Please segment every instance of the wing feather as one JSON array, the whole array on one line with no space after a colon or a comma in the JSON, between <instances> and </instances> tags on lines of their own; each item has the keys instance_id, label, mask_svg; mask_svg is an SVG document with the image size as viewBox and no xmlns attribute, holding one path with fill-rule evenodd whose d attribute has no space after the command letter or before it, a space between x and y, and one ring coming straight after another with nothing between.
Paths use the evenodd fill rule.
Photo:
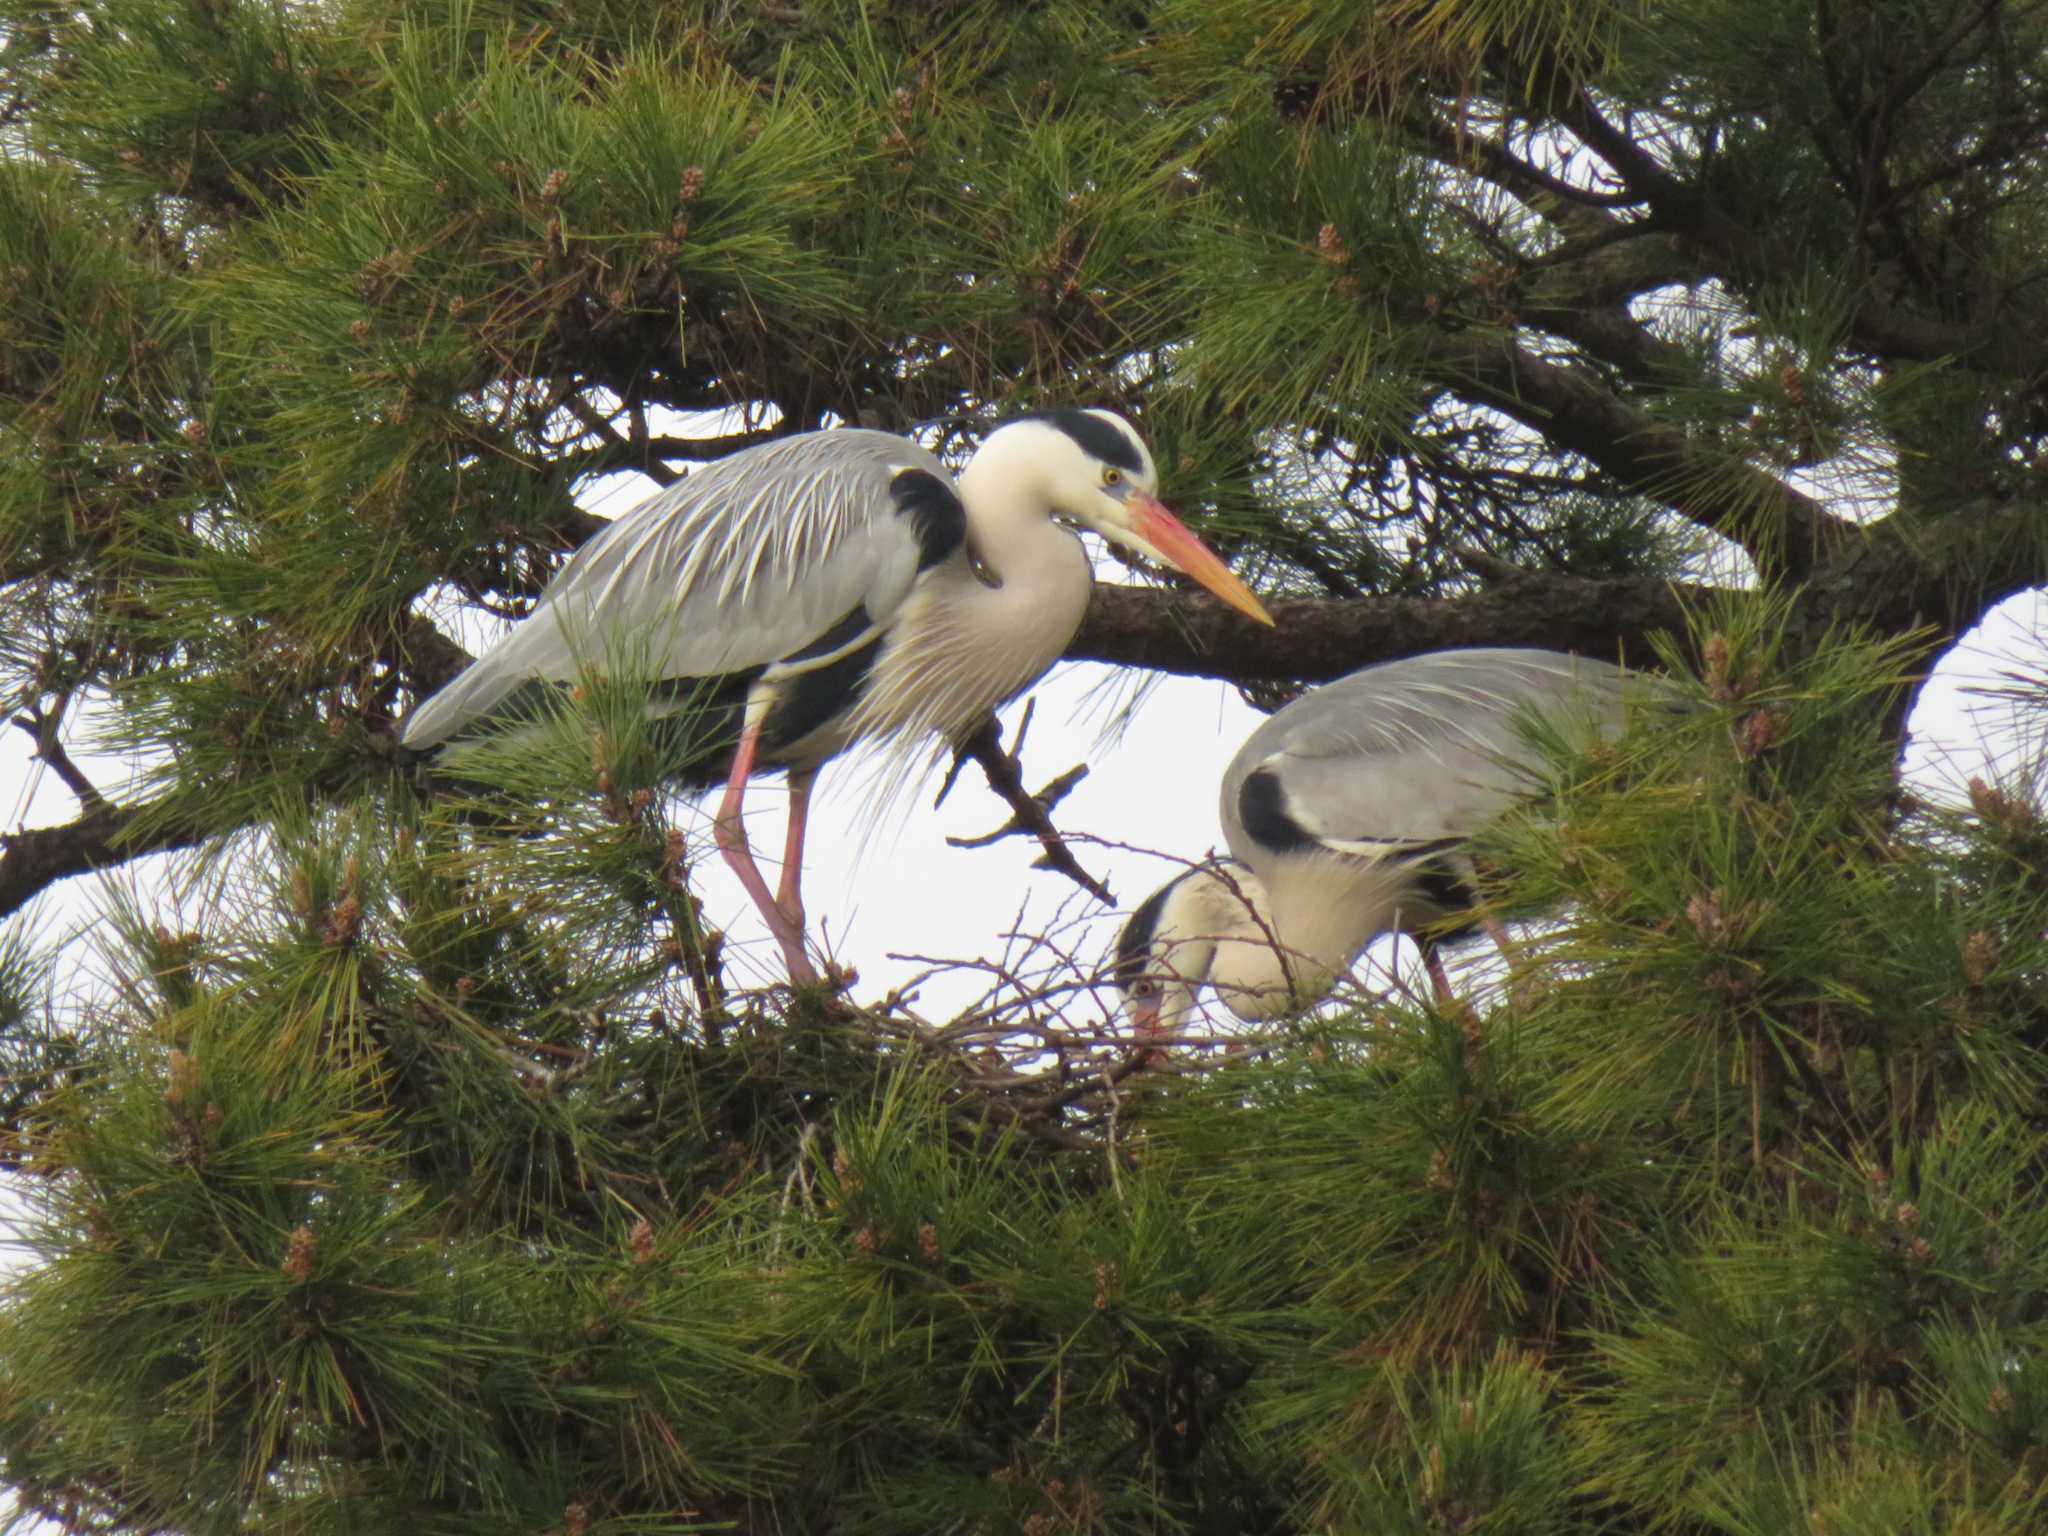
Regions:
<instances>
[{"instance_id":1,"label":"wing feather","mask_svg":"<svg viewBox=\"0 0 2048 1536\"><path fill-rule=\"evenodd\" d=\"M405 746L422 749L446 740L479 721L528 680L569 681L580 660L600 659L621 639L648 646L659 678L711 677L768 666L805 648L863 607L875 627L885 626L910 589L922 562L918 531L899 512L890 484L903 469L923 470L950 488L952 479L937 458L903 438L877 431L846 429L803 434L742 451L701 468L623 515L585 543L546 587L531 613L455 680L416 709L402 734Z\"/></svg>"},{"instance_id":2,"label":"wing feather","mask_svg":"<svg viewBox=\"0 0 2048 1536\"><path fill-rule=\"evenodd\" d=\"M1368 667L1307 693L1262 724L1239 751L1223 781L1222 820L1233 854L1249 861L1257 850L1244 825L1241 800L1246 781L1262 770L1278 778L1284 814L1308 838L1334 851L1382 858L1470 837L1534 786L1522 722L1530 712L1566 731L1607 734L1619 729L1628 674L1610 663L1539 650L1498 648L1441 652Z\"/></svg>"}]
</instances>

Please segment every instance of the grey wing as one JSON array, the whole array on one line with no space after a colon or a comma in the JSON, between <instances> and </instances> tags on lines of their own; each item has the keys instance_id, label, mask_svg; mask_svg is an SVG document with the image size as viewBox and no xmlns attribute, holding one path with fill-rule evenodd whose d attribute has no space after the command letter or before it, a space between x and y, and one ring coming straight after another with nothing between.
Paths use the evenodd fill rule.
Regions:
<instances>
[{"instance_id":1,"label":"grey wing","mask_svg":"<svg viewBox=\"0 0 2048 1536\"><path fill-rule=\"evenodd\" d=\"M1574 740L1618 733L1631 674L1609 663L1540 650L1493 648L1441 652L1368 667L1306 694L1259 726L1224 775L1222 820L1233 854L1248 860L1255 846L1273 850L1311 846L1377 857L1436 847L1469 837L1535 786L1526 721L1531 713Z\"/></svg>"},{"instance_id":2,"label":"grey wing","mask_svg":"<svg viewBox=\"0 0 2048 1536\"><path fill-rule=\"evenodd\" d=\"M587 541L548 585L529 614L472 666L415 710L402 735L406 747L429 748L475 724L531 679L565 682L621 644L645 648L656 677L709 677L773 665L831 634L844 650L887 623L921 569L961 542L965 516L944 465L916 444L884 432L848 429L799 435L743 451L707 465L628 512ZM869 623L846 622L860 609Z\"/></svg>"}]
</instances>

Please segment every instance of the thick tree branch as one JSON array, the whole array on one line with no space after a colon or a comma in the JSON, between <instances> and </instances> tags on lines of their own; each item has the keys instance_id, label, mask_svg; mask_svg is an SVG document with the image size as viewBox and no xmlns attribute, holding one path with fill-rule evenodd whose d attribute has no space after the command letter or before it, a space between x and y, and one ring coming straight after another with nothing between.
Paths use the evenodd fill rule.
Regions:
<instances>
[{"instance_id":1,"label":"thick tree branch","mask_svg":"<svg viewBox=\"0 0 2048 1536\"><path fill-rule=\"evenodd\" d=\"M1664 340L1632 316L1624 306L1592 307L1567 303L1540 306L1533 303L1524 307L1523 314L1534 324L1575 344L1591 357L1614 368L1632 384L1649 389L1677 387L1697 382L1697 372L1684 348Z\"/></svg>"},{"instance_id":2,"label":"thick tree branch","mask_svg":"<svg viewBox=\"0 0 2048 1536\"><path fill-rule=\"evenodd\" d=\"M1633 408L1590 373L1537 359L1504 337L1460 331L1438 337L1422 367L1428 378L1508 415L1606 471L1623 486L1669 505L1686 517L1740 544L1766 573L1798 581L1855 538L1855 530L1785 483Z\"/></svg>"},{"instance_id":3,"label":"thick tree branch","mask_svg":"<svg viewBox=\"0 0 2048 1536\"><path fill-rule=\"evenodd\" d=\"M2048 509L2035 502L1988 502L1954 507L1938 518L1898 512L1869 528L1851 549L1813 580L1801 606L1805 624L1816 640L1827 629L1857 623L1891 634L1927 629L1950 641L1961 636L1999 602L2019 592L2048 583Z\"/></svg>"},{"instance_id":4,"label":"thick tree branch","mask_svg":"<svg viewBox=\"0 0 2048 1536\"><path fill-rule=\"evenodd\" d=\"M1582 213L1598 217L1601 211L1642 204L1643 196L1630 192L1605 192L1571 183L1524 160L1502 142L1483 133L1466 132L1430 112L1417 112L1402 119L1402 126L1428 148L1434 159L1474 174L1567 224Z\"/></svg>"},{"instance_id":5,"label":"thick tree branch","mask_svg":"<svg viewBox=\"0 0 2048 1536\"><path fill-rule=\"evenodd\" d=\"M468 666L473 658L459 644L445 636L427 619L418 615L409 615L396 640L396 650L384 658L402 671L421 697L438 690Z\"/></svg>"},{"instance_id":6,"label":"thick tree branch","mask_svg":"<svg viewBox=\"0 0 2048 1536\"><path fill-rule=\"evenodd\" d=\"M1235 611L1209 597L1150 588L1098 585L1080 631L1066 656L1239 682L1328 680L1370 663L1446 647L1477 645L1542 646L1617 660L1642 661L1650 655L1649 636L1660 631L1683 633L1686 601L1704 598L1710 590L1651 577L1591 578L1529 571L1457 598L1281 599L1267 604L1277 623L1271 630L1251 624Z\"/></svg>"},{"instance_id":7,"label":"thick tree branch","mask_svg":"<svg viewBox=\"0 0 2048 1536\"><path fill-rule=\"evenodd\" d=\"M1704 254L1711 269L1700 275L1720 277L1741 291L1783 275L1787 255L1766 235L1729 218L1694 186L1676 175L1601 112L1589 93L1583 91L1559 117L1562 123L1603 157L1635 195L1650 204L1655 220ZM1848 317L1848 338L1857 349L1881 357L1924 362L1952 360L1977 370L2022 381L2036 381L2042 373L2035 326L2010 324L2002 294L1990 294L1969 323L1956 323L1914 314L1899 301L1896 269L1880 264Z\"/></svg>"},{"instance_id":8,"label":"thick tree branch","mask_svg":"<svg viewBox=\"0 0 2048 1536\"><path fill-rule=\"evenodd\" d=\"M90 812L102 809L108 804L98 789L69 756L66 748L57 737L54 719L35 722L18 718L14 724L37 740L35 756L49 766L78 799L83 809Z\"/></svg>"},{"instance_id":9,"label":"thick tree branch","mask_svg":"<svg viewBox=\"0 0 2048 1536\"><path fill-rule=\"evenodd\" d=\"M159 816L153 807L119 807L107 805L62 826L0 834L0 919L13 914L51 885L76 874L119 865L142 855L195 846L207 835L188 821Z\"/></svg>"},{"instance_id":10,"label":"thick tree branch","mask_svg":"<svg viewBox=\"0 0 2048 1536\"><path fill-rule=\"evenodd\" d=\"M1669 203L1681 183L1666 167L1623 128L1611 123L1601 112L1590 90L1581 86L1560 115L1564 125L1602 157L1638 201Z\"/></svg>"}]
</instances>

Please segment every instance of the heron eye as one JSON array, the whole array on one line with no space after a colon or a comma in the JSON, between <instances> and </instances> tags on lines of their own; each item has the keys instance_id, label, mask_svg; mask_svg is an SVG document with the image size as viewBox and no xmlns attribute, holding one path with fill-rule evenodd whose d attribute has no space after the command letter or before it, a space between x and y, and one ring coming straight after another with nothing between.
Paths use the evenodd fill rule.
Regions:
<instances>
[{"instance_id":1,"label":"heron eye","mask_svg":"<svg viewBox=\"0 0 2048 1536\"><path fill-rule=\"evenodd\" d=\"M1157 983L1150 979L1140 979L1132 985L1132 994L1137 997L1147 997L1153 994L1157 989Z\"/></svg>"},{"instance_id":2,"label":"heron eye","mask_svg":"<svg viewBox=\"0 0 2048 1536\"><path fill-rule=\"evenodd\" d=\"M1124 478L1124 471L1112 466L1104 468L1102 477L1104 486L1112 487L1121 483Z\"/></svg>"}]
</instances>

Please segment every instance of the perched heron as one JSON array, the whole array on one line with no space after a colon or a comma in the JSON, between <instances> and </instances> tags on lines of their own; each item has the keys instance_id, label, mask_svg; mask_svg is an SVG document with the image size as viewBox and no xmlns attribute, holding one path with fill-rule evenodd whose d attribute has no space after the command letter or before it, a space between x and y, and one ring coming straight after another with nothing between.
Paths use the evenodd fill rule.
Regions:
<instances>
[{"instance_id":1,"label":"perched heron","mask_svg":"<svg viewBox=\"0 0 2048 1536\"><path fill-rule=\"evenodd\" d=\"M1223 777L1220 812L1231 859L1189 868L1136 908L1117 940L1115 972L1141 1035L1170 1034L1193 1009L1196 991L1206 981L1240 1019L1260 1019L1319 998L1376 935L1396 930L1416 937L1440 1002L1454 1001L1437 949L1441 940L1482 925L1505 947L1505 933L1491 916L1474 912L1476 873L1464 846L1470 837L1537 787L1541 763L1528 729L1534 719L1576 742L1617 736L1636 675L1605 662L1536 649L1478 648L1440 652L1369 666L1303 695L1260 724L1236 754Z\"/></svg>"},{"instance_id":2,"label":"perched heron","mask_svg":"<svg viewBox=\"0 0 2048 1536\"><path fill-rule=\"evenodd\" d=\"M1154 460L1134 429L1108 410L1057 409L1014 420L990 434L956 482L936 457L903 437L859 428L803 433L744 450L705 466L616 520L581 547L509 633L411 715L400 736L403 748L427 752L508 712L532 682L570 683L582 658L628 636L651 640L658 677L675 687L667 709L688 708L694 737L706 743L683 777L698 788L725 781L714 838L777 940L794 982L816 980L804 951L800 869L809 791L818 766L856 741L877 740L909 756L933 735L958 746L996 706L1024 690L1060 657L1083 619L1093 576L1081 541L1055 520L1069 519L1136 553L1176 567L1252 618L1272 624L1255 595L1157 499ZM749 778L776 767L789 773L790 805L779 891L771 893L744 838L741 807Z\"/></svg>"}]
</instances>

